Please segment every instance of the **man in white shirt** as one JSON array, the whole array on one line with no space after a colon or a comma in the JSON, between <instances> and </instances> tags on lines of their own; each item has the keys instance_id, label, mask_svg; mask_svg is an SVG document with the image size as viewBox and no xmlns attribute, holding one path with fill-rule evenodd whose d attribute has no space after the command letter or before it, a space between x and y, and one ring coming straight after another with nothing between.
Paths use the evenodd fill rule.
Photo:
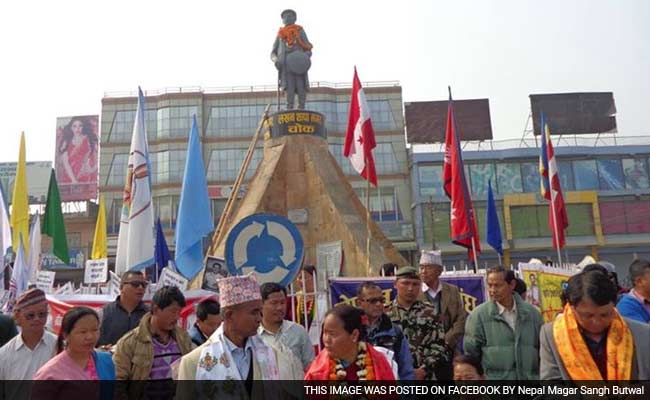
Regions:
<instances>
[{"instance_id":1,"label":"man in white shirt","mask_svg":"<svg viewBox=\"0 0 650 400\"><path fill-rule=\"evenodd\" d=\"M44 329L49 313L45 293L39 289L30 289L22 294L17 300L14 307L14 318L17 324L21 328L21 332L0 349L0 380L31 380L36 371L54 356L56 347L57 337ZM16 398L19 393L15 392L21 389L19 385L4 385L4 398L11 399Z\"/></svg>"},{"instance_id":2,"label":"man in white shirt","mask_svg":"<svg viewBox=\"0 0 650 400\"><path fill-rule=\"evenodd\" d=\"M285 319L287 298L286 300L286 289L277 283L268 282L261 285L261 295L263 303L262 310L262 320L257 332L263 340L268 344L273 346L279 343L290 349L301 362L304 370L308 368L309 364L315 359L314 350L307 332L304 327L293 322Z\"/></svg>"}]
</instances>

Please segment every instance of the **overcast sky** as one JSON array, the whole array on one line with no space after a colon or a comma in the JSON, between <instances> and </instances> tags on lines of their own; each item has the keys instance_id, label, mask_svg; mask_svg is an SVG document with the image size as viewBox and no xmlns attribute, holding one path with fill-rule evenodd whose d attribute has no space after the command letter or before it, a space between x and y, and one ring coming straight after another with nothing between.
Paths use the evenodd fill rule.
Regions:
<instances>
[{"instance_id":1,"label":"overcast sky","mask_svg":"<svg viewBox=\"0 0 650 400\"><path fill-rule=\"evenodd\" d=\"M273 84L277 74L269 58L271 46L281 22L279 14L284 8L294 8L314 47L310 77L312 81L349 82L356 64L362 81L400 81L405 101L444 100L448 83L456 99L489 97L495 139L521 137L529 110L528 94L580 91L613 91L618 110L619 133L627 135L650 135L650 0L596 0L390 1L213 1L132 1L3 1L0 6L0 127L2 135L0 161L16 161L20 132L26 131L28 160L53 160L56 117L80 114L100 114L103 92L135 90L139 84L145 89L185 86L212 87Z\"/></svg>"}]
</instances>

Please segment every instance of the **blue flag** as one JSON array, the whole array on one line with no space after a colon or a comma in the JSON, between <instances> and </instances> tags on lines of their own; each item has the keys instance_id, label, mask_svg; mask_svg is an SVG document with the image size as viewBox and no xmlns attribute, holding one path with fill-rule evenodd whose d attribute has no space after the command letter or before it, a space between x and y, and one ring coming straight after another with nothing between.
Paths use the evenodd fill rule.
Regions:
<instances>
[{"instance_id":1,"label":"blue flag","mask_svg":"<svg viewBox=\"0 0 650 400\"><path fill-rule=\"evenodd\" d=\"M168 247L162 227L161 222L159 217L156 224L156 236L155 251L156 269L158 273L157 276L160 276L161 270L169 264L170 256Z\"/></svg>"},{"instance_id":2,"label":"blue flag","mask_svg":"<svg viewBox=\"0 0 650 400\"><path fill-rule=\"evenodd\" d=\"M486 213L486 228L487 242L496 252L503 256L502 236L495 202L491 185L491 179L488 182L488 193Z\"/></svg>"},{"instance_id":3,"label":"blue flag","mask_svg":"<svg viewBox=\"0 0 650 400\"><path fill-rule=\"evenodd\" d=\"M176 244L175 263L179 273L189 279L194 278L203 267L203 259L202 238L214 230L214 226L211 211L210 200L208 194L207 183L199 138L196 115L194 115L192 128L190 133L183 181L179 206L175 235Z\"/></svg>"}]
</instances>

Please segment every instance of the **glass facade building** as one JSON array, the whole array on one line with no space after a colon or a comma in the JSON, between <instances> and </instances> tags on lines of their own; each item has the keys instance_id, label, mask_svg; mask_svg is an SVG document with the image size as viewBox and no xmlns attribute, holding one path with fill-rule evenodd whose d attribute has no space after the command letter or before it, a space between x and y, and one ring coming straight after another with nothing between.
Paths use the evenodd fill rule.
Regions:
<instances>
[{"instance_id":1,"label":"glass facade building","mask_svg":"<svg viewBox=\"0 0 650 400\"><path fill-rule=\"evenodd\" d=\"M187 142L193 116L197 117L202 144L203 156L216 225L266 105L273 104L271 111L275 110L276 93L268 88L240 90L234 88L227 90L195 89L186 91L146 93L146 122L150 153L155 214L160 217L172 246L184 167ZM370 190L370 201L372 214L387 236L408 258L417 249L411 214L411 188L407 153L404 143L404 125L401 87L394 82L364 84L378 143L374 155L381 188ZM124 95L106 95L102 101L100 189L106 200L109 235L117 235L128 156L137 99L134 94ZM351 167L348 159L343 156L343 146L348 117L350 85L313 83L305 108L325 114L330 151L364 203L366 184ZM252 178L262 158L262 140L259 141L247 174L244 185Z\"/></svg>"},{"instance_id":2,"label":"glass facade building","mask_svg":"<svg viewBox=\"0 0 650 400\"><path fill-rule=\"evenodd\" d=\"M566 252L571 262L578 262L587 254L599 254L603 260L616 259L626 266L631 262L630 254L648 252L647 245L650 241L650 145L600 147L560 146L555 147L569 221ZM539 150L534 148L515 148L504 150L463 151L463 156L468 183L474 204L481 241L485 240L485 210L488 181L491 180L497 203L507 262L528 261L531 257L543 258L556 254L552 248L548 216L548 202L540 197ZM449 202L442 189L442 170L443 154L439 152L424 153L411 152L417 240L421 247L431 247L434 243L448 252L456 253L456 260L459 264L465 255L463 249L450 243ZM496 255L487 243L482 243L483 251L482 260L489 263L497 262Z\"/></svg>"}]
</instances>

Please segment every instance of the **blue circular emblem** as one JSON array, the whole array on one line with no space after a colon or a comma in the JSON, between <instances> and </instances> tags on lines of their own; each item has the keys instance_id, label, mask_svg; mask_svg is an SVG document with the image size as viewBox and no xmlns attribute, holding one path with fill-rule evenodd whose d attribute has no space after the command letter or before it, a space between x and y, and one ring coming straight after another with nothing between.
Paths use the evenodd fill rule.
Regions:
<instances>
[{"instance_id":1,"label":"blue circular emblem","mask_svg":"<svg viewBox=\"0 0 650 400\"><path fill-rule=\"evenodd\" d=\"M274 282L286 287L294 280L301 266L304 253L303 242L301 235L297 227L287 219L281 216L270 214L254 214L243 219L231 230L226 241L225 250L225 261L231 275L244 275L255 271L259 283Z\"/></svg>"}]
</instances>

